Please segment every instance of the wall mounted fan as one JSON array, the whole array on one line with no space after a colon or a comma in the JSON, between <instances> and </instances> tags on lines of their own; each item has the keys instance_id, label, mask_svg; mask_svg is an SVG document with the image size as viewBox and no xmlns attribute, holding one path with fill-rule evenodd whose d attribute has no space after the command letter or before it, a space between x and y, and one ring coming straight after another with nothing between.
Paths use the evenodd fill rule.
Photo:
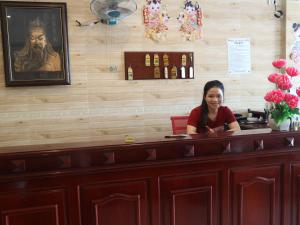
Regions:
<instances>
[{"instance_id":1,"label":"wall mounted fan","mask_svg":"<svg viewBox=\"0 0 300 225\"><path fill-rule=\"evenodd\" d=\"M90 3L90 8L93 14L95 14L100 20L100 22L110 25L118 24L117 23L118 21L130 15L136 11L137 9L137 5L135 1L136 0L92 0Z\"/></svg>"}]
</instances>

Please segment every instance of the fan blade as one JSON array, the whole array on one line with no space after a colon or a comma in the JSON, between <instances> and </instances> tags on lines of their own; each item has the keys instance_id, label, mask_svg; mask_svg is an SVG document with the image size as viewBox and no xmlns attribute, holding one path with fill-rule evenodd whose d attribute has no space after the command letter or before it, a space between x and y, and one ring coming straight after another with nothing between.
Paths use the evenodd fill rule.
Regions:
<instances>
[{"instance_id":1,"label":"fan blade","mask_svg":"<svg viewBox=\"0 0 300 225\"><path fill-rule=\"evenodd\" d=\"M133 0L93 0L90 4L91 12L99 18L105 20L118 20L126 17L130 15L134 12L135 12L137 8L137 3Z\"/></svg>"}]
</instances>

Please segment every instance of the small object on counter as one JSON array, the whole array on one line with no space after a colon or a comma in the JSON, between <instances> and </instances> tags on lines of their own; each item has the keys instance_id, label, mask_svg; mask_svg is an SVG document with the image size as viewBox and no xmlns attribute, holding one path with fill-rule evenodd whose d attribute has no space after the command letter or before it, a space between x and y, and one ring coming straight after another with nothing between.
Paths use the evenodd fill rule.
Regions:
<instances>
[{"instance_id":1,"label":"small object on counter","mask_svg":"<svg viewBox=\"0 0 300 225\"><path fill-rule=\"evenodd\" d=\"M128 80L133 80L133 70L131 66L129 66L128 69Z\"/></svg>"},{"instance_id":2,"label":"small object on counter","mask_svg":"<svg viewBox=\"0 0 300 225\"><path fill-rule=\"evenodd\" d=\"M253 117L249 117L248 116L247 121L252 122L258 122L259 120L259 118Z\"/></svg>"},{"instance_id":3,"label":"small object on counter","mask_svg":"<svg viewBox=\"0 0 300 225\"><path fill-rule=\"evenodd\" d=\"M298 127L299 129L297 122L295 121L293 121L291 127L292 130L294 131L298 131Z\"/></svg>"},{"instance_id":4,"label":"small object on counter","mask_svg":"<svg viewBox=\"0 0 300 225\"><path fill-rule=\"evenodd\" d=\"M159 67L155 67L154 70L154 78L156 79L160 79L161 75L160 74L160 68Z\"/></svg>"},{"instance_id":5,"label":"small object on counter","mask_svg":"<svg viewBox=\"0 0 300 225\"><path fill-rule=\"evenodd\" d=\"M158 54L154 54L154 66L159 66L159 55Z\"/></svg>"},{"instance_id":6,"label":"small object on counter","mask_svg":"<svg viewBox=\"0 0 300 225\"><path fill-rule=\"evenodd\" d=\"M134 143L135 142L135 138L129 135L125 135L124 140L125 143L127 144Z\"/></svg>"},{"instance_id":7,"label":"small object on counter","mask_svg":"<svg viewBox=\"0 0 300 225\"><path fill-rule=\"evenodd\" d=\"M165 138L184 138L190 136L187 134L179 134L175 135L166 135Z\"/></svg>"},{"instance_id":8,"label":"small object on counter","mask_svg":"<svg viewBox=\"0 0 300 225\"><path fill-rule=\"evenodd\" d=\"M163 63L165 67L168 67L169 65L169 56L166 54L164 54L163 57Z\"/></svg>"},{"instance_id":9,"label":"small object on counter","mask_svg":"<svg viewBox=\"0 0 300 225\"><path fill-rule=\"evenodd\" d=\"M167 79L168 79L168 67L164 67L164 78Z\"/></svg>"},{"instance_id":10,"label":"small object on counter","mask_svg":"<svg viewBox=\"0 0 300 225\"><path fill-rule=\"evenodd\" d=\"M151 67L151 59L149 54L146 54L145 57L145 66L149 67L150 65Z\"/></svg>"},{"instance_id":11,"label":"small object on counter","mask_svg":"<svg viewBox=\"0 0 300 225\"><path fill-rule=\"evenodd\" d=\"M171 78L173 79L177 79L177 67L174 65L171 70Z\"/></svg>"},{"instance_id":12,"label":"small object on counter","mask_svg":"<svg viewBox=\"0 0 300 225\"><path fill-rule=\"evenodd\" d=\"M293 122L292 123L292 127L290 128L294 131L296 131L300 130L300 122L299 121L295 121Z\"/></svg>"},{"instance_id":13,"label":"small object on counter","mask_svg":"<svg viewBox=\"0 0 300 225\"><path fill-rule=\"evenodd\" d=\"M186 77L185 72L185 68L183 65L181 68L181 78L185 79Z\"/></svg>"}]
</instances>

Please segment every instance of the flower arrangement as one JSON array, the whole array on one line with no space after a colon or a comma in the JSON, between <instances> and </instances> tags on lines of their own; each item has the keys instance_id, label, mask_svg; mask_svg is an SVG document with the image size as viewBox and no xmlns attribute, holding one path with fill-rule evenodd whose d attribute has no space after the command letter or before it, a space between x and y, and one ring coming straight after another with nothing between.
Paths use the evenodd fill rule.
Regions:
<instances>
[{"instance_id":1,"label":"flower arrangement","mask_svg":"<svg viewBox=\"0 0 300 225\"><path fill-rule=\"evenodd\" d=\"M287 63L285 59L280 59L272 62L272 65L280 70L280 73L273 73L268 76L268 80L276 85L276 89L268 92L265 96L264 99L271 104L270 111L271 117L277 125L281 124L283 121L295 115L299 115L298 105L300 93L300 86L296 90L296 95L290 93L290 90L293 86L292 82L292 78L300 74L298 70L294 67L286 67Z\"/></svg>"}]
</instances>

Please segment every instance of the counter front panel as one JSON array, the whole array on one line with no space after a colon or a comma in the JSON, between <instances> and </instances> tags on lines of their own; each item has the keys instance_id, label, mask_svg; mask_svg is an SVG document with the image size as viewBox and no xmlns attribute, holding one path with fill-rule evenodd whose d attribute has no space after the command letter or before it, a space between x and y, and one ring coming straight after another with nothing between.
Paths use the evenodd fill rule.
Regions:
<instances>
[{"instance_id":1,"label":"counter front panel","mask_svg":"<svg viewBox=\"0 0 300 225\"><path fill-rule=\"evenodd\" d=\"M294 225L299 224L300 202L299 184L300 166L300 132L272 132L268 129L221 133L211 137L200 135L194 135L183 138L162 138L142 139L130 144L119 142L101 143L103 142L0 148L0 225L28 225L37 224L56 225L60 224L81 225L196 225L240 225L244 224L267 225Z\"/></svg>"}]
</instances>

